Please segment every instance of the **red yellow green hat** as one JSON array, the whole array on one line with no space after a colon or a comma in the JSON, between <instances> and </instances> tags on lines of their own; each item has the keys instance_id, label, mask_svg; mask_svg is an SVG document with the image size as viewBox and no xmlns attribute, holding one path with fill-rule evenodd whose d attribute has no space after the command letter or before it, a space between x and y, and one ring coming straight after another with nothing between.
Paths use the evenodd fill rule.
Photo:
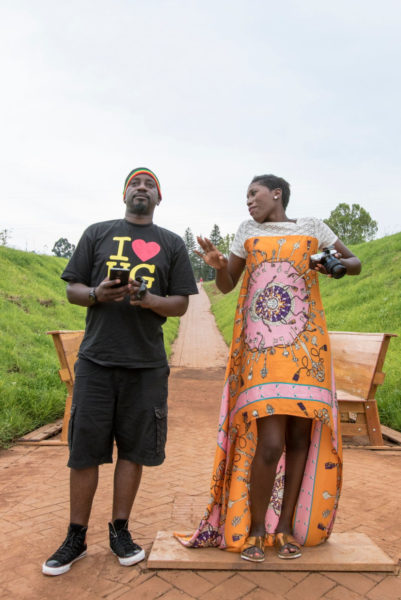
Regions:
<instances>
[{"instance_id":1,"label":"red yellow green hat","mask_svg":"<svg viewBox=\"0 0 401 600\"><path fill-rule=\"evenodd\" d=\"M129 173L124 183L123 198L125 198L126 191L128 186L134 177L139 176L137 175L144 174L150 176L155 182L157 187L158 193L160 199L162 198L159 180L155 174L151 170L144 167L140 167L133 170Z\"/></svg>"}]
</instances>

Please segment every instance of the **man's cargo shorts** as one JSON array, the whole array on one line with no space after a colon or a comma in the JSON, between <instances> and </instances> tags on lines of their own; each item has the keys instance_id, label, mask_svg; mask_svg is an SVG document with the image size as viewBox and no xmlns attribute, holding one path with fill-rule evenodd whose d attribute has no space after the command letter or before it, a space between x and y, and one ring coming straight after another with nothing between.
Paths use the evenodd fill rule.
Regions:
<instances>
[{"instance_id":1,"label":"man's cargo shorts","mask_svg":"<svg viewBox=\"0 0 401 600\"><path fill-rule=\"evenodd\" d=\"M167 433L167 402L169 369L167 365L155 368L137 368L105 367L80 357L75 364L75 380L69 428L69 440L70 454L68 466L75 469L80 469L112 462L113 444L115 438L119 457L141 465L152 466L161 464L166 456L164 451Z\"/></svg>"}]
</instances>

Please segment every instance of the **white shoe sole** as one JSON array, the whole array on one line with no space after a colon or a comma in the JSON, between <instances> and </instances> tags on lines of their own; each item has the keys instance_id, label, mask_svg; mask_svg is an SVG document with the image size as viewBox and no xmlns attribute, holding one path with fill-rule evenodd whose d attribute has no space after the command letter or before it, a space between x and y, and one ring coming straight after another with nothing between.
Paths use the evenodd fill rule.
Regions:
<instances>
[{"instance_id":1,"label":"white shoe sole","mask_svg":"<svg viewBox=\"0 0 401 600\"><path fill-rule=\"evenodd\" d=\"M133 556L126 558L120 558L116 553L111 550L113 554L117 557L119 561L122 566L130 566L135 564L141 561L145 558L145 551L142 549L141 551Z\"/></svg>"},{"instance_id":2,"label":"white shoe sole","mask_svg":"<svg viewBox=\"0 0 401 600\"><path fill-rule=\"evenodd\" d=\"M55 576L63 574L69 571L73 563L83 558L87 555L87 551L82 552L79 556L69 563L60 567L50 567L46 565L46 561L42 566L42 573L46 575L53 576Z\"/></svg>"}]
</instances>

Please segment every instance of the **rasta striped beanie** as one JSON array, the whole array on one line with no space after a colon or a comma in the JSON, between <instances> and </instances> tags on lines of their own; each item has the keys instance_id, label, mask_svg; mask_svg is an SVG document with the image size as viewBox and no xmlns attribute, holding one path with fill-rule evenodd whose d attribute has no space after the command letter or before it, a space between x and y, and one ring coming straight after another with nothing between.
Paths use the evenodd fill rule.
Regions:
<instances>
[{"instance_id":1,"label":"rasta striped beanie","mask_svg":"<svg viewBox=\"0 0 401 600\"><path fill-rule=\"evenodd\" d=\"M126 191L128 186L134 177L141 174L147 175L151 177L155 182L158 192L159 198L162 198L159 180L155 174L149 169L144 167L140 167L133 170L129 173L124 183L123 198L125 198Z\"/></svg>"}]
</instances>

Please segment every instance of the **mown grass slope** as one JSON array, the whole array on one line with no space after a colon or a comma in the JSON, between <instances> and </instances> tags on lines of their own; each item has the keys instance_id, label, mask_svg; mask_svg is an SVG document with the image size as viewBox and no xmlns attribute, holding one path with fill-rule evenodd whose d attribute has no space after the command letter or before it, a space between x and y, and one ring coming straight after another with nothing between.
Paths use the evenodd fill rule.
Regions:
<instances>
[{"instance_id":1,"label":"mown grass slope","mask_svg":"<svg viewBox=\"0 0 401 600\"><path fill-rule=\"evenodd\" d=\"M0 446L4 446L17 437L57 418L63 414L66 392L65 386L60 380L58 374L59 365L51 336L46 335L46 331L60 329L84 329L86 309L68 303L65 294L66 284L60 279L60 275L67 261L64 259L25 252L4 247L0 247L0 401ZM167 319L164 329L166 352L170 355L170 347L178 332L179 318Z\"/></svg>"},{"instance_id":2,"label":"mown grass slope","mask_svg":"<svg viewBox=\"0 0 401 600\"><path fill-rule=\"evenodd\" d=\"M401 432L401 233L351 247L352 251L361 259L363 266L361 275L354 277L345 277L339 281L320 276L320 286L329 330L396 333L399 337L391 340L384 367L386 374L385 382L379 389L377 396L381 422ZM224 296L218 291L213 283L207 283L205 289L209 295L217 324L227 344L231 342L233 322L239 287Z\"/></svg>"}]
</instances>

